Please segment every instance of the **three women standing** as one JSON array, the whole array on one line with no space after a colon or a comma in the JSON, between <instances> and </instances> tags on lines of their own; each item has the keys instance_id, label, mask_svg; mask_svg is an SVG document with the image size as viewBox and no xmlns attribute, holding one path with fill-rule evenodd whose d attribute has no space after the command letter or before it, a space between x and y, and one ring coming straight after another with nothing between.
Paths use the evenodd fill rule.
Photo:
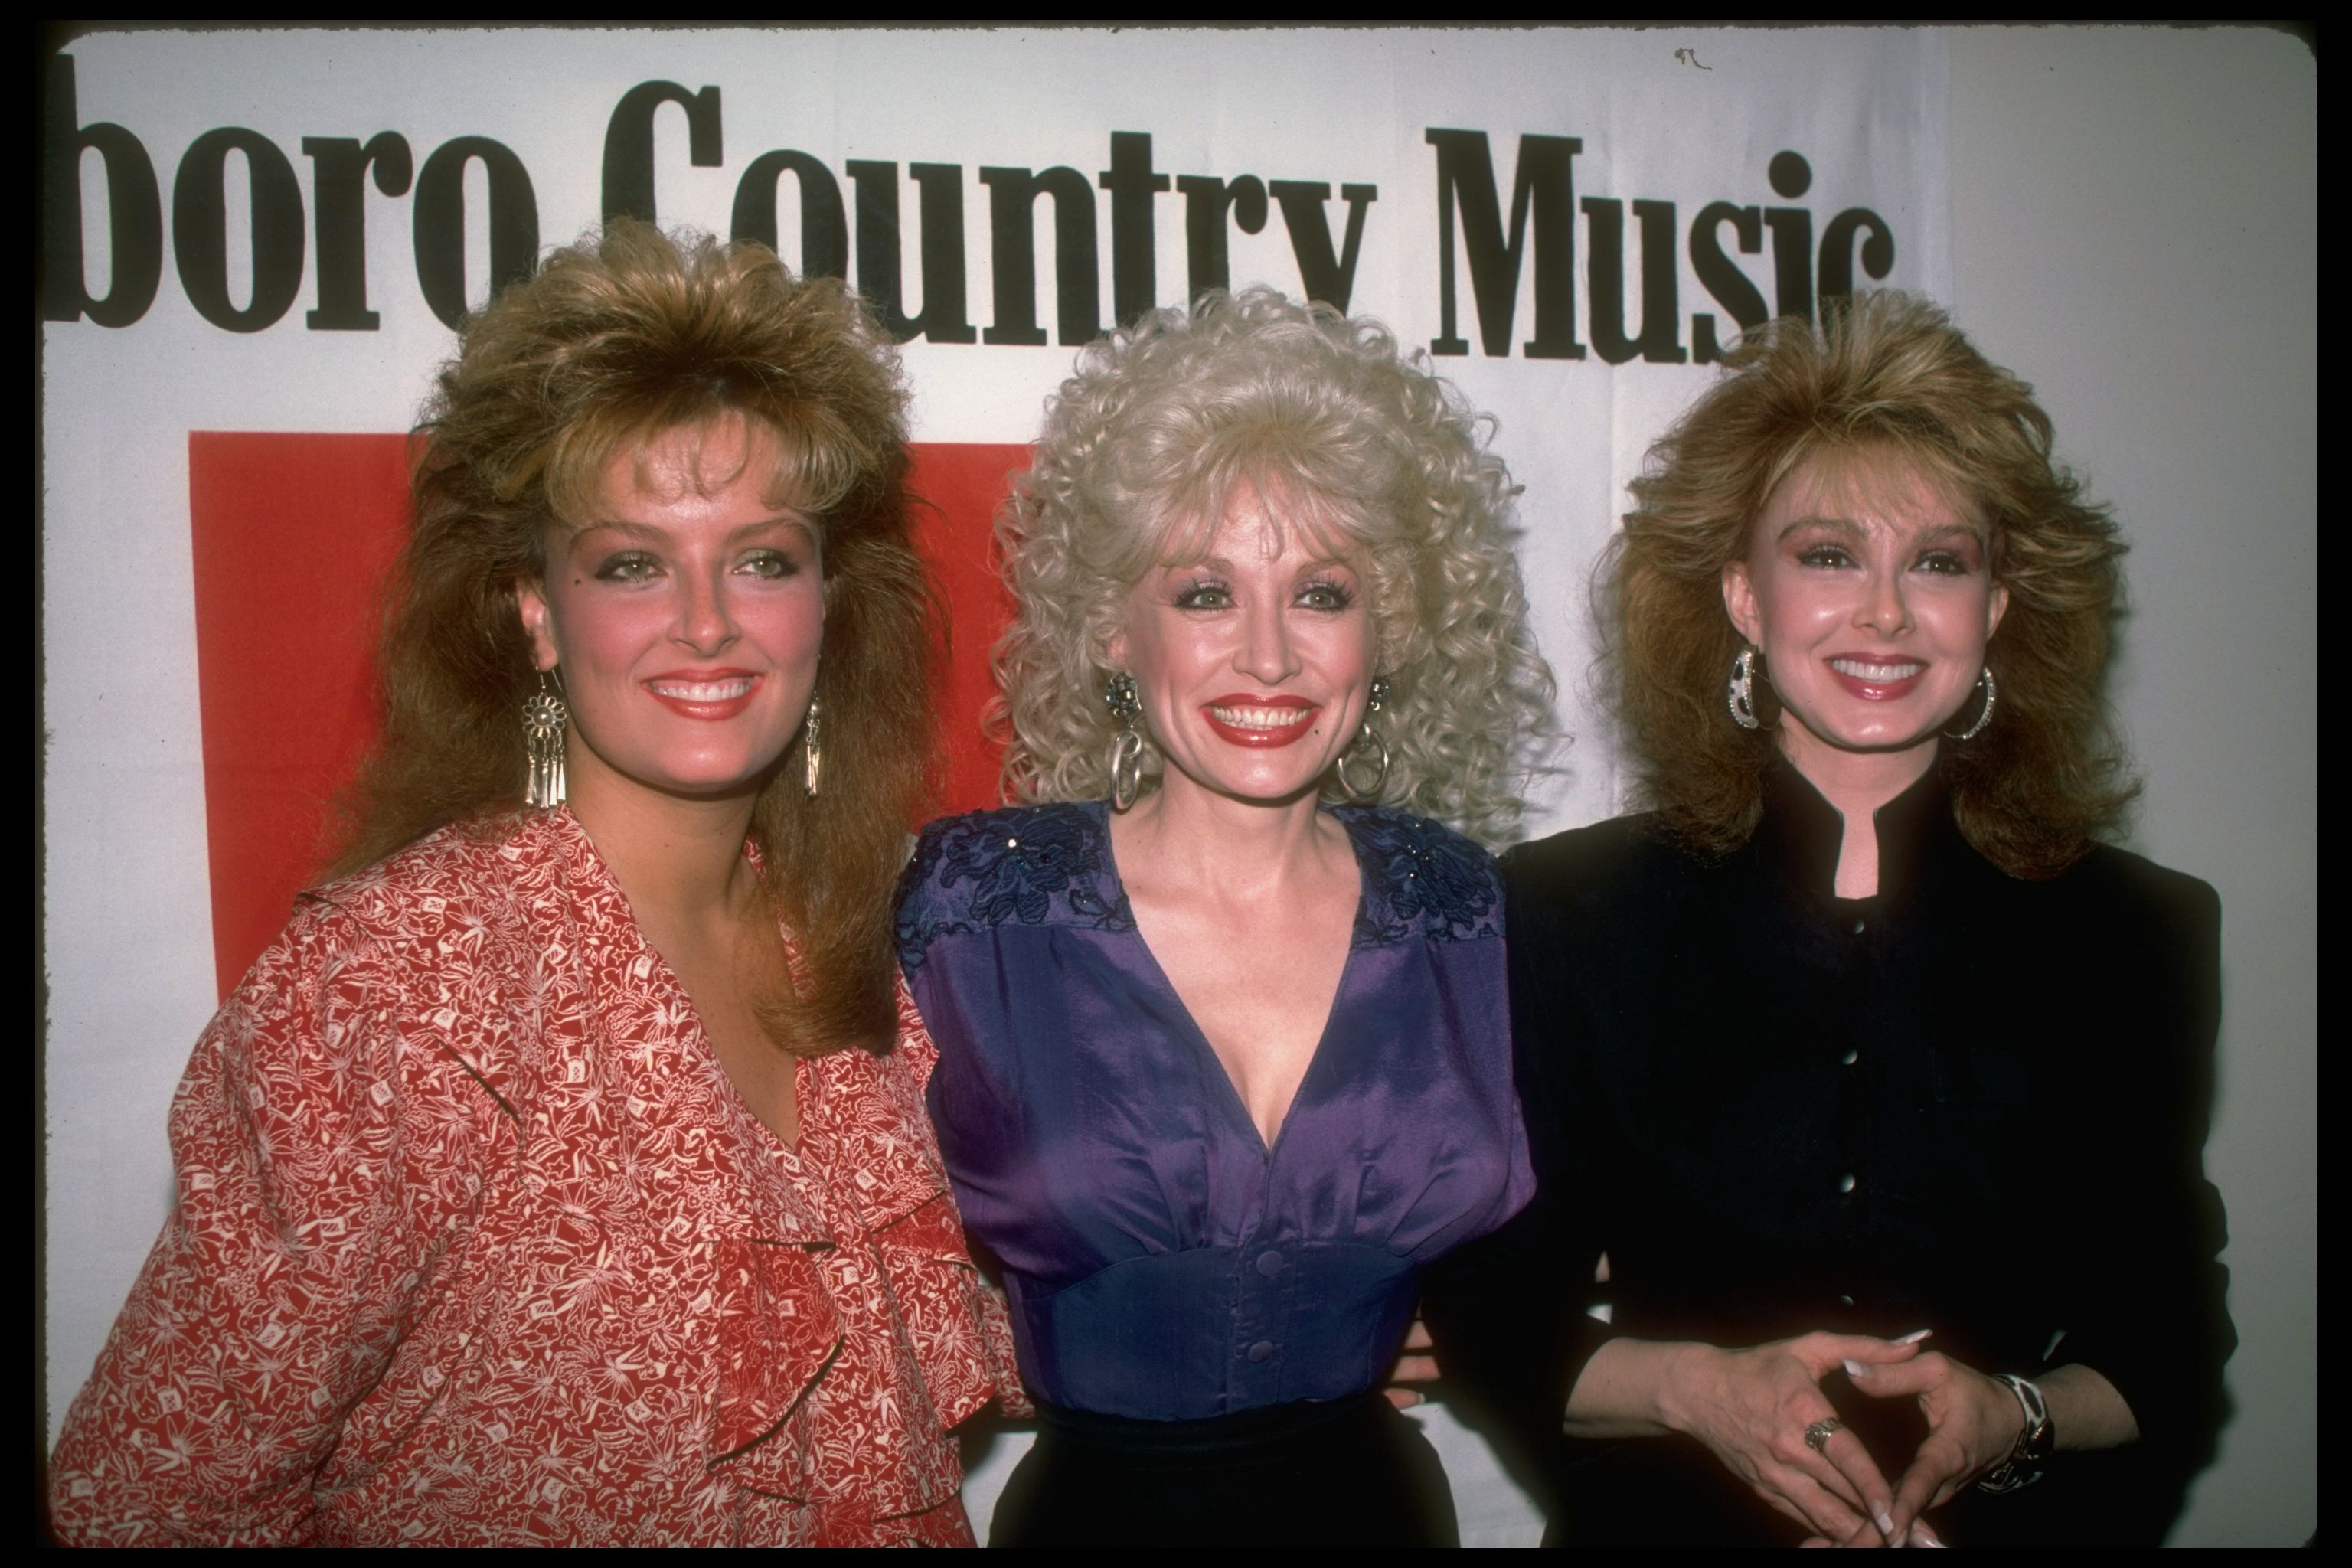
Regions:
<instances>
[{"instance_id":1,"label":"three women standing","mask_svg":"<svg viewBox=\"0 0 2352 1568\"><path fill-rule=\"evenodd\" d=\"M82 1541L830 1543L968 1541L949 1427L1011 1384L1003 1315L967 1263L947 1177L1003 1270L1045 1433L999 1507L999 1541L1444 1542L1454 1531L1443 1471L1378 1393L1430 1265L1431 1306L1452 1373L1550 1469L1564 1533L1586 1540L2148 1539L2213 1426L2228 1344L2199 1095L2216 1023L2218 910L2207 888L2093 841L2127 797L2099 699L2120 545L2051 460L2048 418L1929 308L1892 296L1761 334L1665 443L1607 568L1615 694L1654 810L1513 855L1507 1013L1503 889L1478 843L1508 837L1515 768L1549 703L1508 543L1507 478L1462 409L1379 330L1259 291L1151 318L1087 352L1006 527L1022 616L1003 652L1020 807L933 826L901 885L897 949L923 1019L888 966L889 894L929 757L930 602L903 512L903 396L887 348L837 289L794 283L765 252L687 247L624 223L506 295L469 328L433 412L387 658L388 712L342 878L311 893L204 1037L173 1111L179 1200L54 1457L56 1524ZM2031 1485L2055 1448L2129 1453Z\"/></svg>"}]
</instances>

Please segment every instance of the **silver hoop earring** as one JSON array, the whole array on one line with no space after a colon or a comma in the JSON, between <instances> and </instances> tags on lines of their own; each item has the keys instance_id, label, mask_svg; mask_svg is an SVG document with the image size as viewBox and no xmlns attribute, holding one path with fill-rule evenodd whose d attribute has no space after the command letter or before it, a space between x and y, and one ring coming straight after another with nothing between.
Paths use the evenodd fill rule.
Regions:
<instances>
[{"instance_id":1,"label":"silver hoop earring","mask_svg":"<svg viewBox=\"0 0 2352 1568\"><path fill-rule=\"evenodd\" d=\"M1748 645L1737 656L1727 690L1728 710L1735 723L1744 730L1756 731L1763 727L1754 707L1754 684L1758 672L1759 649Z\"/></svg>"},{"instance_id":2,"label":"silver hoop earring","mask_svg":"<svg viewBox=\"0 0 2352 1568\"><path fill-rule=\"evenodd\" d=\"M1112 809L1122 814L1133 805L1141 790L1144 740L1138 724L1143 710L1133 676L1124 671L1112 674L1106 684L1104 698L1107 710L1120 727L1113 741L1109 769Z\"/></svg>"},{"instance_id":3,"label":"silver hoop earring","mask_svg":"<svg viewBox=\"0 0 2352 1568\"><path fill-rule=\"evenodd\" d=\"M1982 668L1978 685L1983 694L1983 705L1979 716L1964 731L1945 731L1948 738L1960 742L1972 741L1983 732L1992 718L1997 700L1997 685L1992 672L1988 665Z\"/></svg>"},{"instance_id":4,"label":"silver hoop earring","mask_svg":"<svg viewBox=\"0 0 2352 1568\"><path fill-rule=\"evenodd\" d=\"M1386 678L1376 677L1371 684L1365 716L1357 740L1340 755L1335 773L1343 790L1353 799L1360 801L1377 798L1384 785L1391 760L1385 741L1371 725L1370 716L1382 710L1391 689ZM1349 775L1349 764L1358 760L1358 747L1369 742L1375 752L1376 774L1368 785L1360 784Z\"/></svg>"},{"instance_id":5,"label":"silver hoop earring","mask_svg":"<svg viewBox=\"0 0 2352 1568\"><path fill-rule=\"evenodd\" d=\"M566 799L565 740L569 710L551 671L539 671L539 688L522 704L521 718L528 764L525 803L533 809L562 805Z\"/></svg>"},{"instance_id":6,"label":"silver hoop earring","mask_svg":"<svg viewBox=\"0 0 2352 1568\"><path fill-rule=\"evenodd\" d=\"M821 768L819 718L819 702L812 696L805 721L804 743L804 791L807 797L814 799L818 795Z\"/></svg>"}]
</instances>

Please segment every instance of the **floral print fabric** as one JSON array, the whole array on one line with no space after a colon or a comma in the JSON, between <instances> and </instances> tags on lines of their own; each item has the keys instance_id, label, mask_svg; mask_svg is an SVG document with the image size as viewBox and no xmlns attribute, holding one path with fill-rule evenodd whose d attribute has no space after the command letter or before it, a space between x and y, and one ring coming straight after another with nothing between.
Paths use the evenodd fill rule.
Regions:
<instances>
[{"instance_id":1,"label":"floral print fabric","mask_svg":"<svg viewBox=\"0 0 2352 1568\"><path fill-rule=\"evenodd\" d=\"M583 829L562 809L434 835L371 871L311 894L203 1036L172 1109L178 1202L62 1435L50 1472L54 1523L65 1540L119 1543L786 1544L969 1543L952 1427L1002 1390L1019 1400L1003 1308L972 1270L921 1100L936 1053L902 989L899 1040L887 1055L846 1050L798 1064L801 1142L787 1149L751 1115L719 1068L683 989L649 945Z\"/></svg>"}]
</instances>

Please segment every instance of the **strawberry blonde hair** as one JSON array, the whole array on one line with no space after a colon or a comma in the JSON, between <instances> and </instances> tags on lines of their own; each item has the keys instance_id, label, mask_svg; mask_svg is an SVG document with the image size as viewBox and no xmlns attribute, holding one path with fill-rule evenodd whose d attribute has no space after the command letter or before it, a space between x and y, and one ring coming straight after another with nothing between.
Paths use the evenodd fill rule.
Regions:
<instances>
[{"instance_id":1,"label":"strawberry blonde hair","mask_svg":"<svg viewBox=\"0 0 2352 1568\"><path fill-rule=\"evenodd\" d=\"M772 431L784 458L771 489L816 521L827 613L815 696L824 712L824 791L811 799L800 784L805 737L794 740L757 796L751 830L771 898L801 949L797 984L777 975L770 1033L796 1052L887 1043L896 1035L890 902L909 826L923 816L936 772L931 693L940 624L930 579L912 546L906 499L906 393L894 348L836 280L795 279L768 249L620 220L562 250L468 321L417 430L414 527L394 579L380 651L382 737L343 804L345 837L336 871L363 868L441 826L509 814L520 806L527 765L519 712L538 678L515 602L516 585L543 574L548 531L586 519L613 456L667 431L739 416Z\"/></svg>"}]
</instances>

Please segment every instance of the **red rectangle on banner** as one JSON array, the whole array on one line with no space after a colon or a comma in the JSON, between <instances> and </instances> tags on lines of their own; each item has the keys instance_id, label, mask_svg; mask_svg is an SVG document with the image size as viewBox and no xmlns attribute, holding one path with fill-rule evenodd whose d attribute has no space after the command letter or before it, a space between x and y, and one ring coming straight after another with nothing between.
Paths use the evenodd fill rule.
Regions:
<instances>
[{"instance_id":1,"label":"red rectangle on banner","mask_svg":"<svg viewBox=\"0 0 2352 1568\"><path fill-rule=\"evenodd\" d=\"M408 520L404 436L194 432L189 448L199 685L216 977L225 995L286 921L295 892L314 879L326 850L327 807L364 752L376 724L373 660L384 574L398 554ZM982 734L980 719L993 689L988 652L1011 616L1011 603L994 566L992 521L1010 479L1029 459L1023 445L918 445L912 479L918 542L937 573L950 621L950 659L939 700L950 755L942 810L964 810L996 803L1000 751Z\"/></svg>"}]
</instances>

